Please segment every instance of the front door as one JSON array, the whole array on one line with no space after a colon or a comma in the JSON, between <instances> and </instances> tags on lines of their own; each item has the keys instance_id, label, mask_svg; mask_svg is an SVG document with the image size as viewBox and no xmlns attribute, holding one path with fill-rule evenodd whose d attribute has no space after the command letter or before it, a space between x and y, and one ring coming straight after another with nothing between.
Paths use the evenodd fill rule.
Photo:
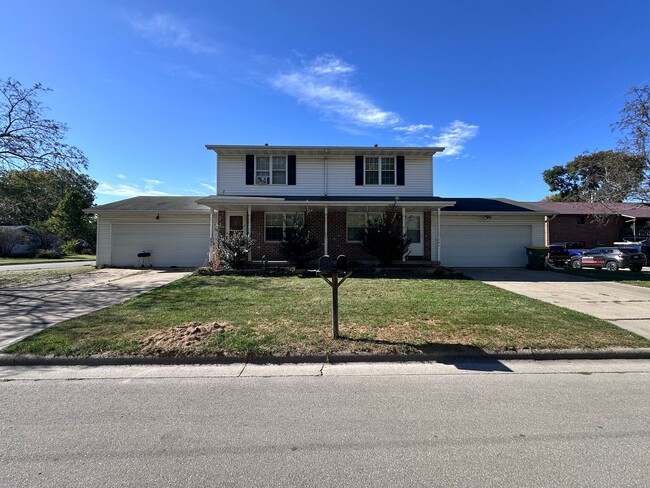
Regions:
<instances>
[{"instance_id":1,"label":"front door","mask_svg":"<svg viewBox=\"0 0 650 488\"><path fill-rule=\"evenodd\" d=\"M406 213L406 231L407 235L410 240L409 251L409 257L424 257L424 236L423 213Z\"/></svg>"},{"instance_id":2,"label":"front door","mask_svg":"<svg viewBox=\"0 0 650 488\"><path fill-rule=\"evenodd\" d=\"M244 212L228 212L226 217L226 231L229 235L238 232L246 233L246 225L245 216L246 216Z\"/></svg>"}]
</instances>

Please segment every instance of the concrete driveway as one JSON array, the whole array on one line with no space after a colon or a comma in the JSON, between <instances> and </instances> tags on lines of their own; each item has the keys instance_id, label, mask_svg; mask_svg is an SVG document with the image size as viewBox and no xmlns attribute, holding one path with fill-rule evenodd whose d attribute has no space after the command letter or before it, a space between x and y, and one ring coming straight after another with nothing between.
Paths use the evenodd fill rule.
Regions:
<instances>
[{"instance_id":1,"label":"concrete driveway","mask_svg":"<svg viewBox=\"0 0 650 488\"><path fill-rule=\"evenodd\" d=\"M13 288L0 289L0 349L59 322L82 315L118 303L186 276L190 273L185 271L159 270L103 269L94 272L73 276L66 280Z\"/></svg>"},{"instance_id":2,"label":"concrete driveway","mask_svg":"<svg viewBox=\"0 0 650 488\"><path fill-rule=\"evenodd\" d=\"M607 282L567 275L550 271L538 271L521 268L461 268L457 269L472 278L510 291L594 316L609 321L620 327L650 339L650 288L623 284L614 282ZM622 273L627 271L617 271Z\"/></svg>"}]
</instances>

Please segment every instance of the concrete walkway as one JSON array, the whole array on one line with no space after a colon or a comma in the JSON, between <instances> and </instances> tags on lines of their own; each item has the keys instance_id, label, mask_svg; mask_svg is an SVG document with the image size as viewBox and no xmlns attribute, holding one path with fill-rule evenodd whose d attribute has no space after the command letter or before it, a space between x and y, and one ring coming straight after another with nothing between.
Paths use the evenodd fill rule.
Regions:
<instances>
[{"instance_id":1,"label":"concrete walkway","mask_svg":"<svg viewBox=\"0 0 650 488\"><path fill-rule=\"evenodd\" d=\"M550 271L538 271L521 268L461 268L458 270L474 279L520 294L584 313L609 321L620 327L650 339L650 288L623 284L615 282L607 282L578 277ZM622 273L627 271L617 271Z\"/></svg>"},{"instance_id":2,"label":"concrete walkway","mask_svg":"<svg viewBox=\"0 0 650 488\"><path fill-rule=\"evenodd\" d=\"M65 268L87 266L95 266L97 261L82 260L84 261L72 261L50 262L39 263L7 264L0 265L0 272L7 271L20 271L38 269Z\"/></svg>"},{"instance_id":3,"label":"concrete walkway","mask_svg":"<svg viewBox=\"0 0 650 488\"><path fill-rule=\"evenodd\" d=\"M0 349L57 323L118 303L186 276L189 272L181 271L117 269L104 269L72 277L61 281L11 288L0 289Z\"/></svg>"}]
</instances>

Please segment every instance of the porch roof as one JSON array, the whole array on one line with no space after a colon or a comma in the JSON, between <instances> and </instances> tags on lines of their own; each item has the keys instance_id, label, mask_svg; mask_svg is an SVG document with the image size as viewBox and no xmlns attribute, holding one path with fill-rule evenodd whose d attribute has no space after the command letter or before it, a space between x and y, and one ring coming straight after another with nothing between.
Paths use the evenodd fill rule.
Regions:
<instances>
[{"instance_id":1,"label":"porch roof","mask_svg":"<svg viewBox=\"0 0 650 488\"><path fill-rule=\"evenodd\" d=\"M267 211L282 208L302 208L306 207L317 208L329 208L341 210L347 210L378 207L384 208L389 205L396 204L398 208L407 208L412 211L419 210L428 210L452 206L456 202L438 197L398 197L400 198L379 196L374 197L366 196L279 196L275 197L249 196L232 196L216 195L197 200L197 203L219 210L244 210L248 207Z\"/></svg>"}]
</instances>

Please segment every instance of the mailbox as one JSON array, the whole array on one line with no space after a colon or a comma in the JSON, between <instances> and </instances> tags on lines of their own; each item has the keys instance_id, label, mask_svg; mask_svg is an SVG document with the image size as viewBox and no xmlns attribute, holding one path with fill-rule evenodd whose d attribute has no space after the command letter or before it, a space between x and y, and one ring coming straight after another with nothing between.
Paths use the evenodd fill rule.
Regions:
<instances>
[{"instance_id":1,"label":"mailbox","mask_svg":"<svg viewBox=\"0 0 650 488\"><path fill-rule=\"evenodd\" d=\"M324 255L319 259L318 266L318 270L321 272L328 273L332 272L333 266L332 260L330 256L328 255Z\"/></svg>"},{"instance_id":2,"label":"mailbox","mask_svg":"<svg viewBox=\"0 0 650 488\"><path fill-rule=\"evenodd\" d=\"M339 255L336 260L336 269L339 271L347 271L349 267L347 257L344 255Z\"/></svg>"}]
</instances>

